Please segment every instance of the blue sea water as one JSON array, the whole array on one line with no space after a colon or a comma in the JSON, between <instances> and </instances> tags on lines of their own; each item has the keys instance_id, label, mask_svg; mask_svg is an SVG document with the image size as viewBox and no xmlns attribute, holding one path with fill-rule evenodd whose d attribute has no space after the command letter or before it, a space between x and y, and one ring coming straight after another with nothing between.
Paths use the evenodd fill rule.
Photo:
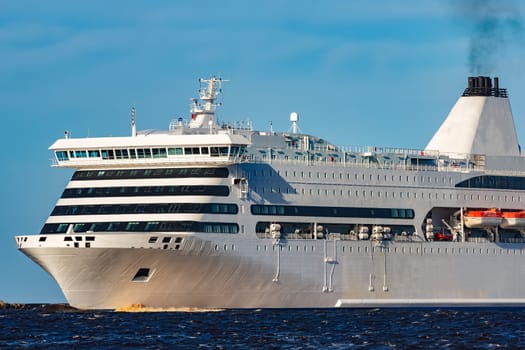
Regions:
<instances>
[{"instance_id":1,"label":"blue sea water","mask_svg":"<svg viewBox=\"0 0 525 350\"><path fill-rule=\"evenodd\" d=\"M46 305L34 305L18 310L0 310L0 348L53 349L106 349L110 348L171 349L427 349L460 349L525 348L525 309L325 309L301 309L297 310L275 309L249 310L230 310L207 312L152 312L130 313L103 311L70 311Z\"/></svg>"}]
</instances>

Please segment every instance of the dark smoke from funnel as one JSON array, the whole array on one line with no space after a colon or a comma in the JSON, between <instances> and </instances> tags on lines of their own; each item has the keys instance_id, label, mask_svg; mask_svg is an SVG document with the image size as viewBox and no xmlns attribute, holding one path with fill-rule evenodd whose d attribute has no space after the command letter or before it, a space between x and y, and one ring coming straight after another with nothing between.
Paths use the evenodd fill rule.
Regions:
<instances>
[{"instance_id":1,"label":"dark smoke from funnel","mask_svg":"<svg viewBox=\"0 0 525 350\"><path fill-rule=\"evenodd\" d=\"M505 57L509 48L512 46L520 47L523 43L523 22L521 14L518 7L513 0L465 0L460 2L454 2L456 7L459 6L461 11L462 16L472 21L472 30L470 42L470 48L468 60L470 73L473 75L492 75L496 73L506 61Z\"/></svg>"}]
</instances>

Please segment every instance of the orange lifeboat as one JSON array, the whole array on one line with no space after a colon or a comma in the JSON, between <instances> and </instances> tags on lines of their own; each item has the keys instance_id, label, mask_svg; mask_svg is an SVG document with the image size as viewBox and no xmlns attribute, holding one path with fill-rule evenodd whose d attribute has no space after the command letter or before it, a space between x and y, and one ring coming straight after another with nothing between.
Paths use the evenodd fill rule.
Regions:
<instances>
[{"instance_id":1,"label":"orange lifeboat","mask_svg":"<svg viewBox=\"0 0 525 350\"><path fill-rule=\"evenodd\" d=\"M499 209L495 208L487 209L466 210L463 215L464 221L465 226L469 228L478 228L493 227L497 226L501 224L503 218L502 213Z\"/></svg>"},{"instance_id":2,"label":"orange lifeboat","mask_svg":"<svg viewBox=\"0 0 525 350\"><path fill-rule=\"evenodd\" d=\"M505 228L524 228L525 226L525 210L520 210L522 211L506 211L502 212L502 220L500 224L500 227Z\"/></svg>"}]
</instances>

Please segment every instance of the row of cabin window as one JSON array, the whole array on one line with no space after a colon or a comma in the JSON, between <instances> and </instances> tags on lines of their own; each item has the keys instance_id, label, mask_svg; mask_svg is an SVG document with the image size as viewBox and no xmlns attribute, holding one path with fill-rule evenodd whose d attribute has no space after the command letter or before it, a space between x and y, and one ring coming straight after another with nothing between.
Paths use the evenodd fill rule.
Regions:
<instances>
[{"instance_id":1,"label":"row of cabin window","mask_svg":"<svg viewBox=\"0 0 525 350\"><path fill-rule=\"evenodd\" d=\"M111 215L134 214L223 214L238 214L239 208L236 204L220 203L149 203L147 204L112 204L90 205L57 205L50 216L73 215Z\"/></svg>"},{"instance_id":2,"label":"row of cabin window","mask_svg":"<svg viewBox=\"0 0 525 350\"><path fill-rule=\"evenodd\" d=\"M106 222L84 223L59 223L45 224L40 233L43 234L66 233L70 225L73 225L73 230L75 233L86 232L175 232L194 232L217 233L239 233L239 225L235 223L219 223L207 222L185 221L152 221L138 222Z\"/></svg>"},{"instance_id":3,"label":"row of cabin window","mask_svg":"<svg viewBox=\"0 0 525 350\"><path fill-rule=\"evenodd\" d=\"M442 247L389 247L373 247L369 248L365 246L363 247L358 246L354 247L350 246L346 248L344 244L342 247L342 253L346 252L351 253L355 252L358 253L363 252L367 253L369 249L379 249L383 252L407 254L447 254L484 255L524 255L523 249L482 248Z\"/></svg>"},{"instance_id":4,"label":"row of cabin window","mask_svg":"<svg viewBox=\"0 0 525 350\"><path fill-rule=\"evenodd\" d=\"M380 191L354 190L337 190L302 188L300 191L296 188L287 187L283 189L279 187L276 188L254 187L252 191L262 193L286 193L297 194L315 196L323 195L342 196L352 197L389 198L394 198L435 199L439 199L440 193L429 193L425 194L422 192L405 192L401 191L397 192ZM490 195L458 194L441 192L442 199L457 200L468 200L503 201L520 202L522 201L521 196L496 195L492 194Z\"/></svg>"},{"instance_id":5,"label":"row of cabin window","mask_svg":"<svg viewBox=\"0 0 525 350\"><path fill-rule=\"evenodd\" d=\"M83 180L118 179L166 178L185 178L194 177L227 178L229 174L228 168L207 168L166 168L144 169L111 169L107 170L103 169L97 170L85 170L76 171L72 177L72 180Z\"/></svg>"},{"instance_id":6,"label":"row of cabin window","mask_svg":"<svg viewBox=\"0 0 525 350\"><path fill-rule=\"evenodd\" d=\"M521 176L512 176L490 175L481 175L463 181L457 184L456 183L456 187L463 188L471 188L494 189L522 190L525 190L525 177Z\"/></svg>"},{"instance_id":7,"label":"row of cabin window","mask_svg":"<svg viewBox=\"0 0 525 350\"><path fill-rule=\"evenodd\" d=\"M326 172L322 173L321 172L289 171L285 170L284 173L284 177L293 176L291 177L310 178L323 178L328 179L330 174ZM260 169L260 171L254 169L252 173L254 177L261 176L261 177L268 176L273 176L275 171L277 176L281 176L281 171L277 171ZM387 182L389 177L391 178L391 182L403 182L404 176L400 175L399 176L393 175L384 175L382 176L378 174L376 178L378 182L383 181ZM359 180L366 181L373 181L374 179L373 173L366 176L363 172L362 174L354 173L353 179L357 181ZM419 183L433 183L433 178L429 176L419 176ZM352 178L351 173L346 173L346 177L341 171L338 176L340 180L344 179L349 180ZM406 176L406 183L410 182L417 183L418 179L418 176ZM441 177L443 183L452 183L452 178ZM434 177L434 183L440 183L440 178L438 177ZM336 179L336 173L332 171L331 175L331 179Z\"/></svg>"},{"instance_id":8,"label":"row of cabin window","mask_svg":"<svg viewBox=\"0 0 525 350\"><path fill-rule=\"evenodd\" d=\"M68 160L74 158L91 158L114 159L132 159L155 158L167 158L168 156L189 155L222 156L229 156L234 157L242 155L245 151L245 146L212 146L210 147L195 147L145 148L94 150L60 151L55 151L56 157L59 161Z\"/></svg>"},{"instance_id":9,"label":"row of cabin window","mask_svg":"<svg viewBox=\"0 0 525 350\"><path fill-rule=\"evenodd\" d=\"M50 216L77 215L109 215L132 214L165 214L169 213L202 214L238 214L238 206L235 204L219 203L152 203L148 204L114 204L92 205L80 205L56 206Z\"/></svg>"},{"instance_id":10,"label":"row of cabin window","mask_svg":"<svg viewBox=\"0 0 525 350\"><path fill-rule=\"evenodd\" d=\"M228 186L218 185L173 185L171 186L135 186L113 187L96 187L74 188L66 188L63 192L61 198L79 198L102 197L116 197L139 196L224 196L228 196L230 191Z\"/></svg>"},{"instance_id":11,"label":"row of cabin window","mask_svg":"<svg viewBox=\"0 0 525 350\"><path fill-rule=\"evenodd\" d=\"M398 254L436 254L459 255L463 254L468 255L523 255L524 253L522 249L513 249L491 248L483 249L469 248L439 247L435 248L431 247L430 248L410 247L379 247L357 246L358 247L342 245L341 248L341 253L345 254L377 252L376 251L393 253ZM287 249L284 245L276 246L262 246L257 245L255 250L259 251L264 250L264 251L280 249L280 251L299 252L301 251L308 252L308 251L315 252L315 246L297 245L288 244Z\"/></svg>"},{"instance_id":12,"label":"row of cabin window","mask_svg":"<svg viewBox=\"0 0 525 350\"><path fill-rule=\"evenodd\" d=\"M338 207L316 206L302 206L280 205L251 205L251 213L254 215L267 215L290 216L324 217L349 217L372 218L414 219L414 210L406 208L375 208L353 207Z\"/></svg>"}]
</instances>

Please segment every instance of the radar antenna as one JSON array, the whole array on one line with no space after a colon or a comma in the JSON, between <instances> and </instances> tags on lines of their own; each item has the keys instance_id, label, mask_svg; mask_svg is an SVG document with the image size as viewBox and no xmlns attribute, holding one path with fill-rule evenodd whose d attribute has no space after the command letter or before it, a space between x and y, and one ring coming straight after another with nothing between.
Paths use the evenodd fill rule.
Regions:
<instances>
[{"instance_id":1,"label":"radar antenna","mask_svg":"<svg viewBox=\"0 0 525 350\"><path fill-rule=\"evenodd\" d=\"M297 112L292 112L290 115L291 128L290 128L289 132L294 133L292 134L302 133L298 125L298 121L299 117Z\"/></svg>"}]
</instances>

